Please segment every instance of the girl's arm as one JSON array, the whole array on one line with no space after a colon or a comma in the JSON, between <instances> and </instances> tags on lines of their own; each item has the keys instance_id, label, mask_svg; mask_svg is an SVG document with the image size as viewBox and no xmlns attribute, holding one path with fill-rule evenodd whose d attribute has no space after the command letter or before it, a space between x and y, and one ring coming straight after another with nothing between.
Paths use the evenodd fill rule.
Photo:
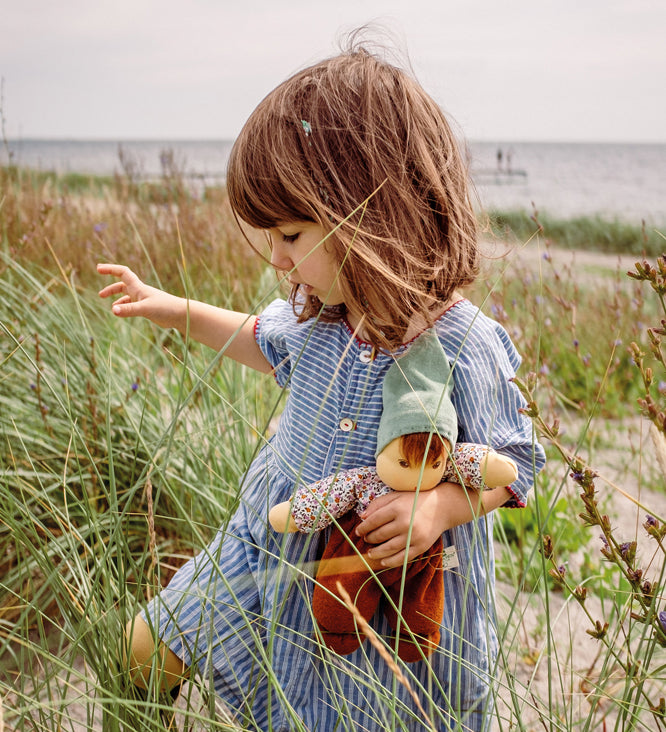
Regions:
<instances>
[{"instance_id":1,"label":"girl's arm","mask_svg":"<svg viewBox=\"0 0 666 732\"><path fill-rule=\"evenodd\" d=\"M357 534L376 546L369 551L369 557L381 561L381 565L387 568L401 566L404 561L410 524L413 523L408 554L410 560L427 551L444 531L484 515L506 503L512 495L505 487L476 492L467 490L457 483L443 483L431 490L420 492L416 497L417 506L414 510L414 494L410 492L396 492L374 499L362 516L363 520L357 528Z\"/></svg>"},{"instance_id":2,"label":"girl's arm","mask_svg":"<svg viewBox=\"0 0 666 732\"><path fill-rule=\"evenodd\" d=\"M119 280L102 289L99 294L102 298L118 295L122 296L112 305L112 312L119 317L145 317L163 328L174 328L193 339L218 351L226 346L225 355L245 365L267 374L273 369L255 341L254 332L256 317L220 308L204 303L175 296L143 283L135 273L126 266L114 264L97 264L98 274L111 275Z\"/></svg>"}]
</instances>

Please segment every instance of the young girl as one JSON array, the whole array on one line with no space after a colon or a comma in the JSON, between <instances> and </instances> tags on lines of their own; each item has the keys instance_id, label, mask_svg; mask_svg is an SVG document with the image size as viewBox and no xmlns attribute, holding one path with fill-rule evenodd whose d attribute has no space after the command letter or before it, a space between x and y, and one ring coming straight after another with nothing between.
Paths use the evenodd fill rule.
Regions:
<instances>
[{"instance_id":1,"label":"young girl","mask_svg":"<svg viewBox=\"0 0 666 732\"><path fill-rule=\"evenodd\" d=\"M544 456L520 410L524 403L511 379L521 361L506 332L458 293L476 277L479 253L465 165L444 114L411 76L358 47L295 74L263 99L241 131L230 156L227 183L232 209L242 221L269 233L272 265L292 285L289 301L275 300L258 317L181 299L146 285L128 268L112 264L99 265L98 272L116 277L100 296L122 295L112 307L118 317L143 316L164 327L172 327L246 365L272 375L289 393L276 433L253 462L240 488L240 508L207 548L178 571L167 588L128 627L132 668L139 684L159 667L168 686L176 686L185 674L197 670L235 713L239 728L262 730L331 730L426 729L430 726L377 650L367 643L349 656L336 656L318 641L311 612L312 576L320 548L319 535L275 533L267 520L270 507L291 497L297 484L311 483L344 468L370 464L374 459L384 376L393 362L427 327L434 327L452 368L459 440L487 444L516 461L520 478L512 485L479 493L446 482L427 492L389 494L371 502L356 532L373 545L372 559L387 568L399 567L441 539L450 559L444 574L445 596L440 645L429 658L406 667L412 683L436 728L484 729L490 721L496 639L493 606L492 511L500 506L522 506ZM374 629L391 649L391 631L382 617L373 618Z\"/></svg>"}]
</instances>

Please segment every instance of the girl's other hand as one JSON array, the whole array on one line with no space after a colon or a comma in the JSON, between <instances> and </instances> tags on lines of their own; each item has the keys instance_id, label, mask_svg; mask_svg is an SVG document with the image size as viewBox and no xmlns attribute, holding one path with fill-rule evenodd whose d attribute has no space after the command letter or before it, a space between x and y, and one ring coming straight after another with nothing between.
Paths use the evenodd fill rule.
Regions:
<instances>
[{"instance_id":1,"label":"girl's other hand","mask_svg":"<svg viewBox=\"0 0 666 732\"><path fill-rule=\"evenodd\" d=\"M362 516L364 520L357 526L357 534L376 546L369 551L369 557L380 562L382 567L388 568L401 566L404 561L412 515L414 512L409 547L407 554L408 560L412 560L429 549L446 528L450 528L446 523L446 511L442 501L442 489L446 484L442 484L430 490L421 492L417 496L412 492L395 492L384 495L372 501Z\"/></svg>"},{"instance_id":2,"label":"girl's other hand","mask_svg":"<svg viewBox=\"0 0 666 732\"><path fill-rule=\"evenodd\" d=\"M467 489L457 483L441 483L430 491L422 491L416 496L411 492L396 492L387 494L373 500L362 516L363 521L357 527L357 534L375 546L369 552L369 556L387 568L399 566L404 562L410 526L413 522L407 559L412 560L429 549L444 531L476 519L504 505L513 496L508 488L500 487L479 492Z\"/></svg>"},{"instance_id":3,"label":"girl's other hand","mask_svg":"<svg viewBox=\"0 0 666 732\"><path fill-rule=\"evenodd\" d=\"M112 310L113 314L119 317L144 317L163 327L179 327L182 313L182 299L158 289L145 284L139 278L133 271L124 265L102 263L97 265L97 272L102 275L112 275L117 281L103 288L99 293L100 297L105 298L117 295L122 295L113 303Z\"/></svg>"}]
</instances>

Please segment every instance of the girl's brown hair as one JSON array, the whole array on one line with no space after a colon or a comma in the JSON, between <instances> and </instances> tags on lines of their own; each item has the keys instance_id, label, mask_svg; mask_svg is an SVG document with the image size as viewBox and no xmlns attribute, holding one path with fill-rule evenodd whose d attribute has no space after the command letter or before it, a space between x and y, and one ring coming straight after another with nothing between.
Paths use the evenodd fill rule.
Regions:
<instances>
[{"instance_id":1,"label":"girl's brown hair","mask_svg":"<svg viewBox=\"0 0 666 732\"><path fill-rule=\"evenodd\" d=\"M374 345L392 351L403 341L411 319L418 314L430 326L434 312L450 299L455 289L472 283L478 272L477 223L471 200L466 164L444 113L408 73L368 52L363 46L351 46L348 51L298 72L271 92L255 109L233 146L226 181L234 214L255 228L267 229L294 221L314 221L333 233L323 245L332 250L339 265L345 306L366 315L365 330ZM310 296L299 299L298 312L301 321L319 314L322 303Z\"/></svg>"}]
</instances>

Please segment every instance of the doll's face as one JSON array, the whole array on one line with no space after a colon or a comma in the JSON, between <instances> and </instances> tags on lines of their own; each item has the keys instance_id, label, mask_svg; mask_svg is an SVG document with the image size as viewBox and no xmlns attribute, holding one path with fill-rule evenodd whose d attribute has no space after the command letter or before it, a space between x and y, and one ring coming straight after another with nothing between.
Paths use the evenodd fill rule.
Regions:
<instances>
[{"instance_id":1,"label":"doll's face","mask_svg":"<svg viewBox=\"0 0 666 732\"><path fill-rule=\"evenodd\" d=\"M411 465L402 454L400 438L396 438L386 446L377 458L376 467L379 478L395 491L415 491L418 485L421 490L430 490L440 483L445 469L445 457L441 456L431 463L424 465L422 473L422 465L421 461Z\"/></svg>"}]
</instances>

